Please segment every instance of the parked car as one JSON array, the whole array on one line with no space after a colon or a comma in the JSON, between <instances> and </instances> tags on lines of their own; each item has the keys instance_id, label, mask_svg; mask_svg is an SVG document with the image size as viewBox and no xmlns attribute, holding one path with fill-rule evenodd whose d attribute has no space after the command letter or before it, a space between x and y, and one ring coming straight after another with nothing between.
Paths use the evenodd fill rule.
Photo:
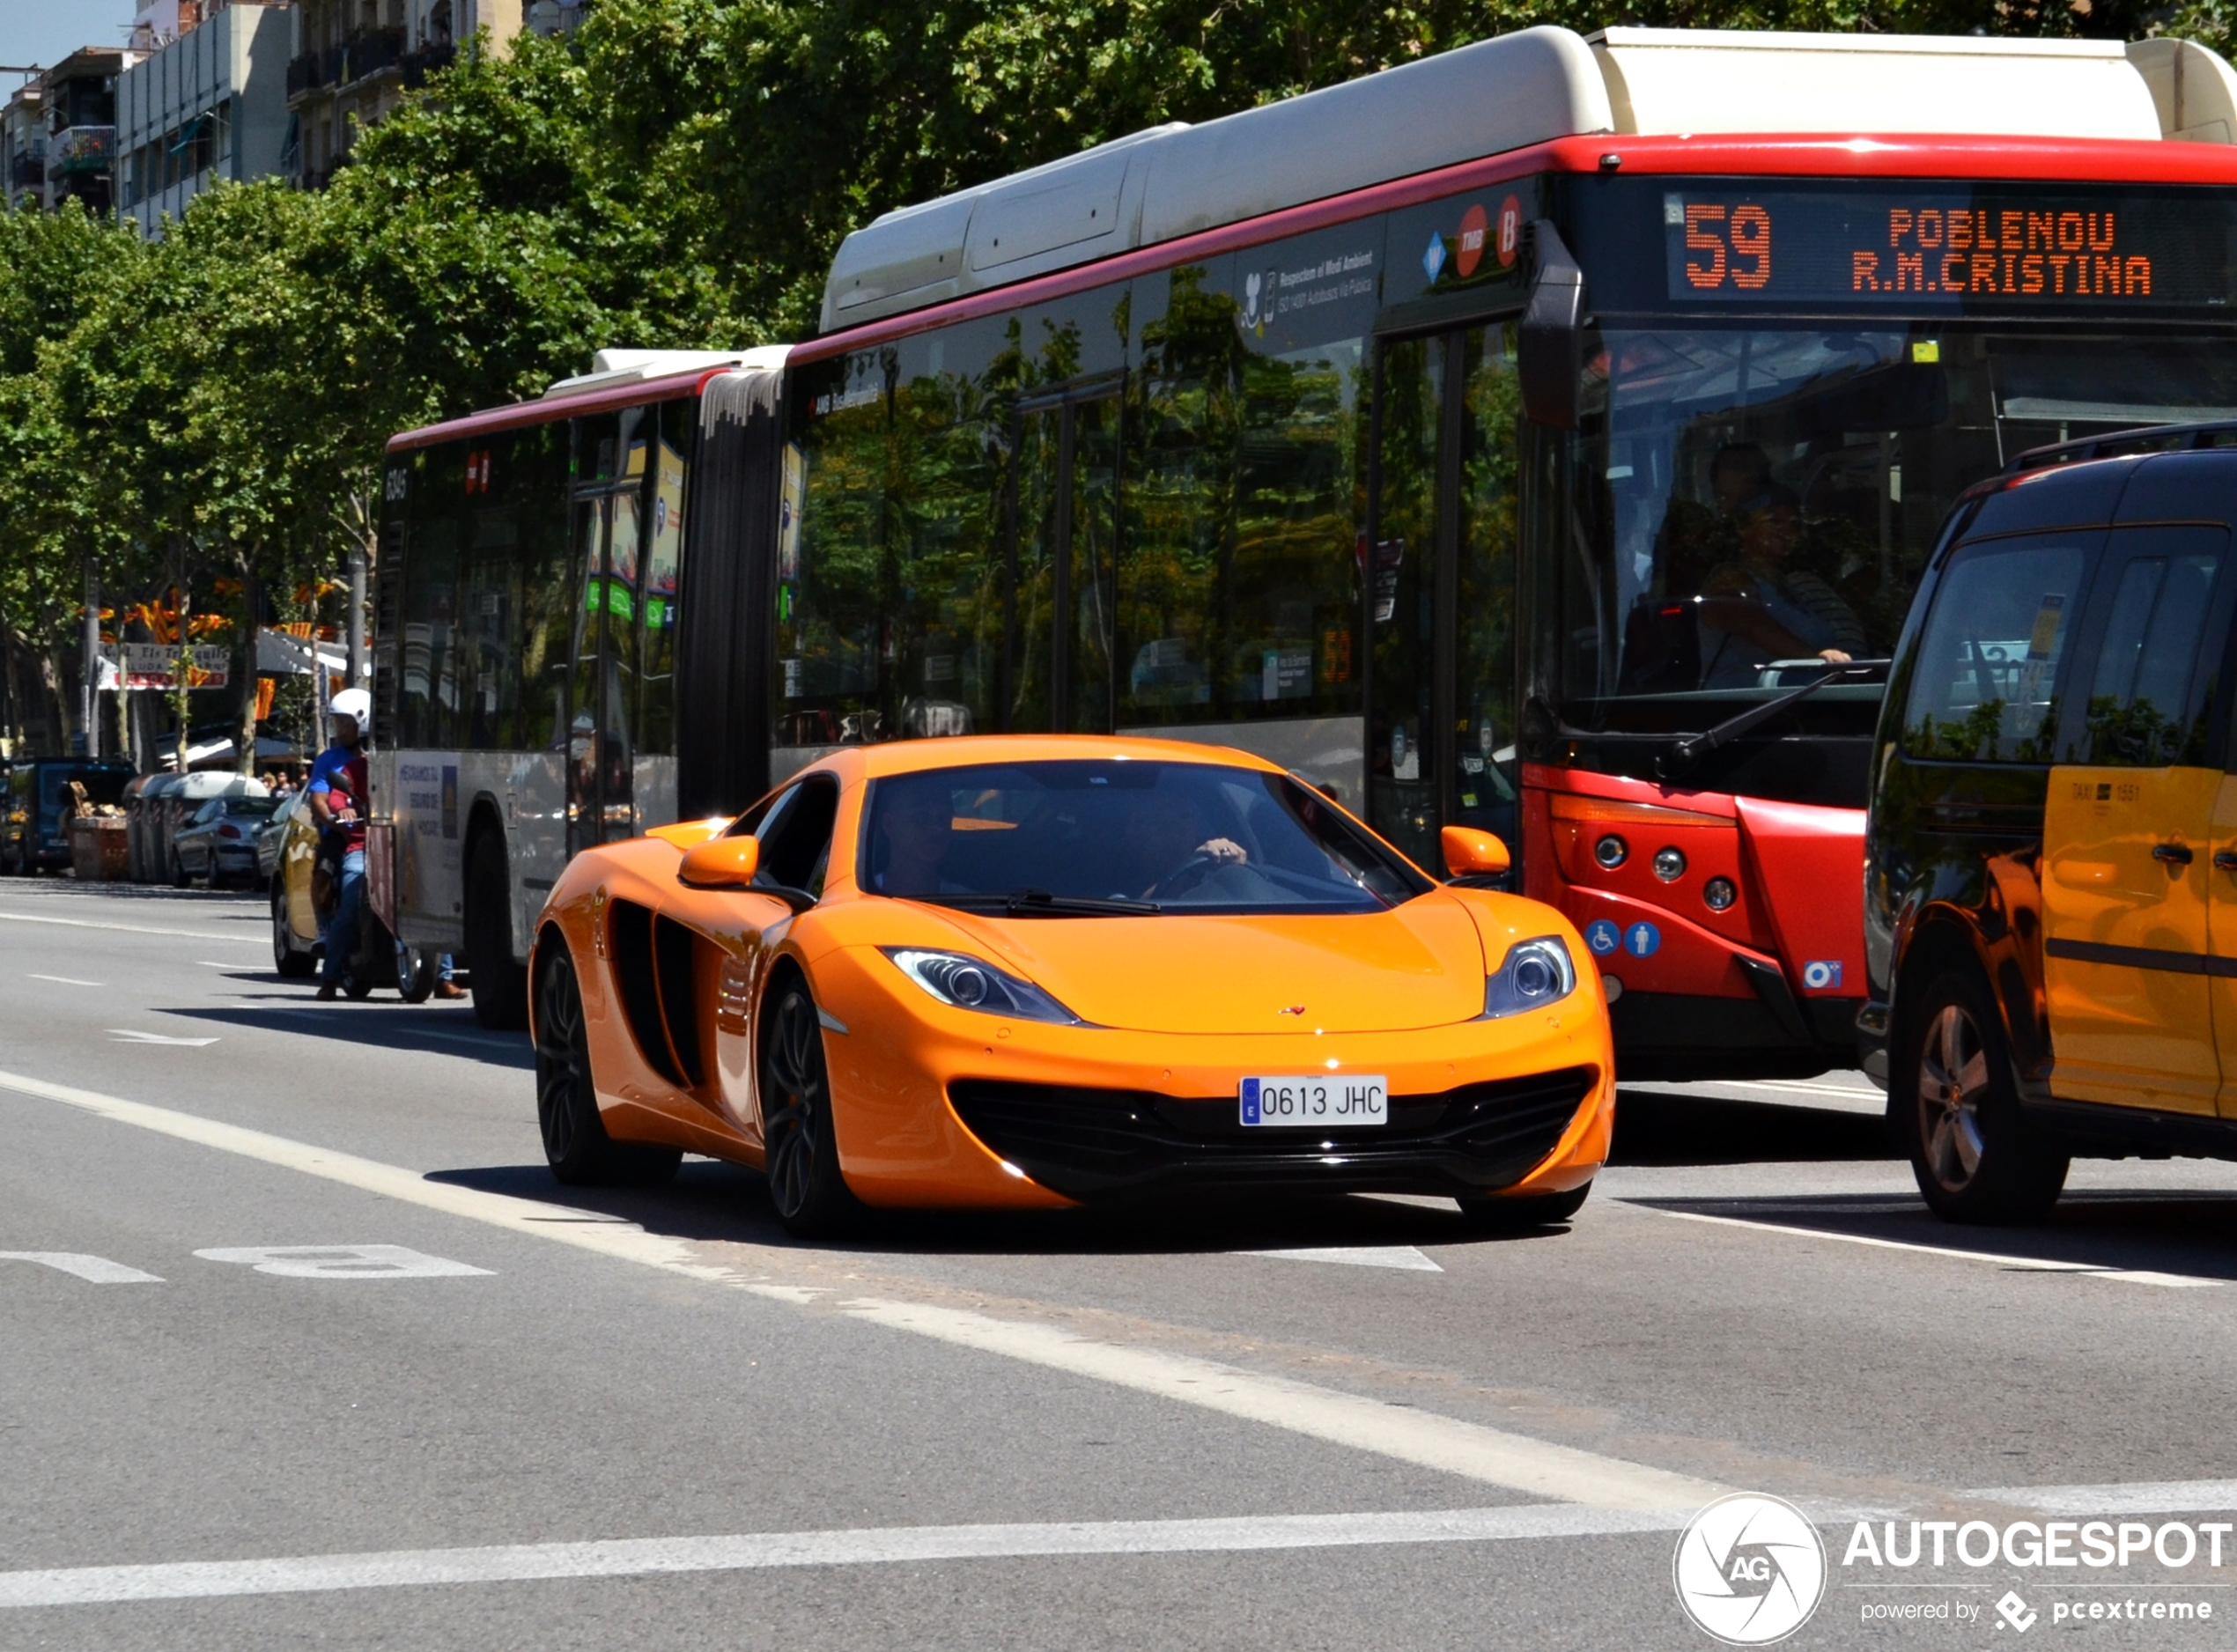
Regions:
<instances>
[{"instance_id":1,"label":"parked car","mask_svg":"<svg viewBox=\"0 0 2237 1652\"><path fill-rule=\"evenodd\" d=\"M2072 1156L2237 1155L2237 784L2232 785L2233 613L2237 613L2237 423L2130 432L2032 452L1960 498L1926 571L1901 638L1872 757L1864 897L1870 997L1859 1017L1867 1069L1886 1077L1891 1113L1928 1205L1953 1221L2022 1221L2042 1216L2060 1194Z\"/></svg>"},{"instance_id":2,"label":"parked car","mask_svg":"<svg viewBox=\"0 0 2237 1652\"><path fill-rule=\"evenodd\" d=\"M13 763L8 770L5 818L0 821L0 874L18 874L70 864L70 852L64 816L71 781L83 782L90 802L97 804L121 804L125 785L136 777L131 766L74 759L35 759Z\"/></svg>"},{"instance_id":3,"label":"parked car","mask_svg":"<svg viewBox=\"0 0 2237 1652\"><path fill-rule=\"evenodd\" d=\"M173 882L183 889L197 878L214 889L229 881L248 889L257 882L257 835L278 806L269 796L238 795L205 800L187 825L175 833L173 840Z\"/></svg>"},{"instance_id":4,"label":"parked car","mask_svg":"<svg viewBox=\"0 0 2237 1652\"><path fill-rule=\"evenodd\" d=\"M210 800L243 796L262 798L269 793L261 781L227 771L203 771L171 778L167 787L152 782L142 789L135 801L145 812L140 876L145 881L181 883L181 873L174 839Z\"/></svg>"}]
</instances>

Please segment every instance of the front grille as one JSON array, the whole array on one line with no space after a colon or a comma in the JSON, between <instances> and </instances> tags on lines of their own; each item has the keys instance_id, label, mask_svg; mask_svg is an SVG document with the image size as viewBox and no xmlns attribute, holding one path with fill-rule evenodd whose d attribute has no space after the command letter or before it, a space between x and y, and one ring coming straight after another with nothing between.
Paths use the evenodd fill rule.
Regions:
<instances>
[{"instance_id":1,"label":"front grille","mask_svg":"<svg viewBox=\"0 0 2237 1652\"><path fill-rule=\"evenodd\" d=\"M1512 1185L1551 1152L1598 1080L1594 1068L1580 1067L1472 1085L1436 1095L1392 1096L1387 1125L1319 1130L1244 1128L1236 1097L1174 1098L1148 1092L965 1079L949 1085L949 1100L961 1121L991 1150L1052 1191L1080 1200L1133 1196L1166 1190L1261 1187L1290 1191L1415 1192L1458 1196L1486 1193Z\"/></svg>"}]
</instances>

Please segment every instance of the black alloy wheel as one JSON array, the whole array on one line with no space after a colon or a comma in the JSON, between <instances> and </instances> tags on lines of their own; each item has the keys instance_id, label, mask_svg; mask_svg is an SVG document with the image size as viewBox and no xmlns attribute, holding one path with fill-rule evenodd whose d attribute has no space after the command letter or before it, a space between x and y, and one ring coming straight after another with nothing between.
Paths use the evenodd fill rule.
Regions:
<instances>
[{"instance_id":1,"label":"black alloy wheel","mask_svg":"<svg viewBox=\"0 0 2237 1652\"><path fill-rule=\"evenodd\" d=\"M814 1238L842 1234L858 1220L862 1208L845 1183L836 1147L828 1070L818 1011L804 982L795 975L780 980L766 1000L760 1095L768 1184L772 1204L782 1225L794 1237Z\"/></svg>"},{"instance_id":2,"label":"black alloy wheel","mask_svg":"<svg viewBox=\"0 0 2237 1652\"><path fill-rule=\"evenodd\" d=\"M506 850L502 840L493 830L480 836L473 844L466 889L466 940L473 1007L478 1024L491 1030L520 1030L528 1024L527 970L512 957L511 899Z\"/></svg>"},{"instance_id":3,"label":"black alloy wheel","mask_svg":"<svg viewBox=\"0 0 2237 1652\"><path fill-rule=\"evenodd\" d=\"M563 942L547 940L548 955L538 961L535 1041L538 1123L549 1164L557 1180L570 1185L657 1184L673 1177L683 1156L679 1149L615 1142L606 1131L597 1106L580 984Z\"/></svg>"},{"instance_id":4,"label":"black alloy wheel","mask_svg":"<svg viewBox=\"0 0 2237 1652\"><path fill-rule=\"evenodd\" d=\"M284 978L302 979L309 977L315 970L317 962L310 952L294 950L287 897L283 880L276 877L271 884L270 897L273 953L276 972Z\"/></svg>"},{"instance_id":5,"label":"black alloy wheel","mask_svg":"<svg viewBox=\"0 0 2237 1652\"><path fill-rule=\"evenodd\" d=\"M1587 1200L1592 1184L1589 1184L1561 1193L1512 1197L1460 1198L1457 1201L1465 1221L1481 1233L1519 1233L1568 1222L1574 1218Z\"/></svg>"},{"instance_id":6,"label":"black alloy wheel","mask_svg":"<svg viewBox=\"0 0 2237 1652\"><path fill-rule=\"evenodd\" d=\"M1894 1068L1897 1084L1889 1105L1911 1159L1916 1180L1927 1204L1945 1221L2004 1225L2038 1221L2047 1214L2062 1191L2071 1159L2059 1145L2028 1125L2021 1113L2002 1023L1986 986L1975 970L1960 968L1947 970L1931 981L1906 1020L1904 1048Z\"/></svg>"}]
</instances>

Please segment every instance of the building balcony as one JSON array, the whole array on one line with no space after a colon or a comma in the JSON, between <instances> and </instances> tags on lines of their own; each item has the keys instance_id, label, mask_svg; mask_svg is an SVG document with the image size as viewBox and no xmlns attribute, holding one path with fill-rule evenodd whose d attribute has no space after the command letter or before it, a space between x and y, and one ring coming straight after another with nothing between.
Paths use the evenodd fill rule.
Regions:
<instances>
[{"instance_id":1,"label":"building balcony","mask_svg":"<svg viewBox=\"0 0 2237 1652\"><path fill-rule=\"evenodd\" d=\"M364 32L353 37L340 49L333 84L344 87L381 73L397 70L405 55L405 35L402 28L385 28Z\"/></svg>"},{"instance_id":2,"label":"building balcony","mask_svg":"<svg viewBox=\"0 0 2237 1652\"><path fill-rule=\"evenodd\" d=\"M44 151L20 152L11 157L8 165L7 181L11 190L43 184L46 173Z\"/></svg>"},{"instance_id":3,"label":"building balcony","mask_svg":"<svg viewBox=\"0 0 2237 1652\"><path fill-rule=\"evenodd\" d=\"M64 178L78 174L107 172L114 166L116 144L116 129L114 125L76 125L56 132L51 139L46 169L53 177Z\"/></svg>"},{"instance_id":4,"label":"building balcony","mask_svg":"<svg viewBox=\"0 0 2237 1652\"><path fill-rule=\"evenodd\" d=\"M428 45L417 51L406 54L402 60L402 82L408 89L420 87L433 75L448 67L455 60L456 48L452 42Z\"/></svg>"},{"instance_id":5,"label":"building balcony","mask_svg":"<svg viewBox=\"0 0 2237 1652\"><path fill-rule=\"evenodd\" d=\"M321 74L322 54L313 50L291 60L287 69L285 87L287 95L291 100L329 83Z\"/></svg>"}]
</instances>

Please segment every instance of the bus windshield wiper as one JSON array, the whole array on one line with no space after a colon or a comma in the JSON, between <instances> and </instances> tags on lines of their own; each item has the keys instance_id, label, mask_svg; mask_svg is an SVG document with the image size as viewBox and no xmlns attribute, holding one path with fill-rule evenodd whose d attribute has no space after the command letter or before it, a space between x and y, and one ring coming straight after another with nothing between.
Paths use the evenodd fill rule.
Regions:
<instances>
[{"instance_id":1,"label":"bus windshield wiper","mask_svg":"<svg viewBox=\"0 0 2237 1652\"><path fill-rule=\"evenodd\" d=\"M1706 731L1681 737L1657 763L1657 773L1665 779L1675 778L1692 769L1702 758L1780 716L1787 710L1835 680L1870 670L1886 670L1893 662L1888 659L1866 659L1831 666L1820 677L1713 726Z\"/></svg>"},{"instance_id":2,"label":"bus windshield wiper","mask_svg":"<svg viewBox=\"0 0 2237 1652\"><path fill-rule=\"evenodd\" d=\"M1055 896L1045 890L1024 889L1009 896L1004 911L1012 917L1057 916L1103 917L1154 915L1163 911L1160 903L1131 899Z\"/></svg>"}]
</instances>

